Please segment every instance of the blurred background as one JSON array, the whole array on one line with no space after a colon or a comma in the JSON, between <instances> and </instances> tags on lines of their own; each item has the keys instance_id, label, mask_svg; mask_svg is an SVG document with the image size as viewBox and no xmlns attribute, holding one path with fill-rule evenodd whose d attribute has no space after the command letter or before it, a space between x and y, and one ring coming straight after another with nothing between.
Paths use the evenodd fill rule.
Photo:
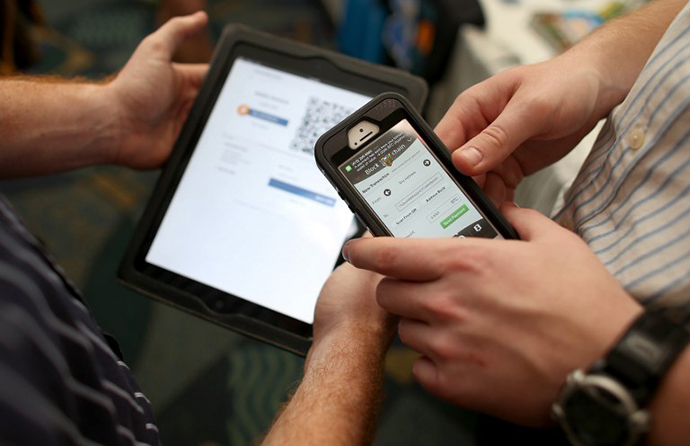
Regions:
<instances>
[{"instance_id":1,"label":"blurred background","mask_svg":"<svg viewBox=\"0 0 690 446\"><path fill-rule=\"evenodd\" d=\"M396 66L425 77L433 89L425 113L433 125L460 91L490 75L514 65L542 61L569 47L609 18L638 6L640 2L613 2L598 0L111 0L0 0L0 75L41 74L102 79L121 68L141 39L170 17L205 9L211 17L208 33L187 44L176 56L179 61L208 61L214 43L226 23L241 23L284 37L332 49L373 62ZM0 191L9 198L32 231L43 241L84 294L100 325L120 341L125 357L156 410L162 441L168 445L249 445L258 440L289 393L300 380L303 359L207 323L127 290L116 281L116 270L159 172L138 172L110 166L100 166L69 173L33 179L0 181ZM440 401L416 385L409 374L416 356L397 342L389 352L386 368L386 399L376 441L376 445L473 445L476 415ZM585 153L584 149L518 191L520 203L549 213L560 190L574 174Z\"/></svg>"}]
</instances>

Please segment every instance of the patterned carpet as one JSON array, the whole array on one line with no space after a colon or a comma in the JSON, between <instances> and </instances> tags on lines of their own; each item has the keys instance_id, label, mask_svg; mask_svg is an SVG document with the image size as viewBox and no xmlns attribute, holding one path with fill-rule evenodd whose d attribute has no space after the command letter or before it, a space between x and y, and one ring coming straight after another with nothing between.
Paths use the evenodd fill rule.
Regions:
<instances>
[{"instance_id":1,"label":"patterned carpet","mask_svg":"<svg viewBox=\"0 0 690 446\"><path fill-rule=\"evenodd\" d=\"M120 340L125 354L143 388L154 404L164 444L192 446L212 442L223 445L251 445L267 430L274 415L300 380L303 359L209 324L188 315L153 302L118 285L114 273L157 177L157 172L142 173L106 166L43 178L0 183L0 190L9 197L34 233L41 238L82 290L102 327ZM131 0L44 0L40 2L51 28L37 33L43 58L30 72L99 78L118 70L141 39L155 28L155 3ZM376 445L472 445L475 415L441 402L414 384L409 373L415 354L396 344L388 356L385 405L377 436ZM210 0L211 34L217 36L225 23L241 22L262 30L323 46L332 46L333 27L318 0Z\"/></svg>"}]
</instances>

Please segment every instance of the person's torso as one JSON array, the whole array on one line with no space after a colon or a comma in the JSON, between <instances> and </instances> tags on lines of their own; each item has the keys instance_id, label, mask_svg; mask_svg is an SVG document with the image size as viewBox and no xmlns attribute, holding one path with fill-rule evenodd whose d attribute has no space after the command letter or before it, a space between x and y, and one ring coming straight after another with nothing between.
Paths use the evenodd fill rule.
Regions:
<instances>
[{"instance_id":1,"label":"person's torso","mask_svg":"<svg viewBox=\"0 0 690 446\"><path fill-rule=\"evenodd\" d=\"M158 444L158 432L154 422L150 404L139 389L128 368L119 356L119 349L114 341L102 333L74 287L18 219L7 202L0 195L0 415L0 443L35 445L79 445L98 444L105 445Z\"/></svg>"}]
</instances>

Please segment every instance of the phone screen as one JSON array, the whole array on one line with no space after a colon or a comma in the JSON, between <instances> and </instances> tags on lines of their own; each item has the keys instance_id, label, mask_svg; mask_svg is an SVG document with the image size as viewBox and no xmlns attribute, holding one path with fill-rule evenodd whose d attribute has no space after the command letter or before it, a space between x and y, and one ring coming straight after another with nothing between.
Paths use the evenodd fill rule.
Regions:
<instances>
[{"instance_id":1,"label":"phone screen","mask_svg":"<svg viewBox=\"0 0 690 446\"><path fill-rule=\"evenodd\" d=\"M370 142L353 156L339 166L339 170L393 235L399 237L433 238L438 237L468 237L503 238L468 197L406 119L402 120Z\"/></svg>"}]
</instances>

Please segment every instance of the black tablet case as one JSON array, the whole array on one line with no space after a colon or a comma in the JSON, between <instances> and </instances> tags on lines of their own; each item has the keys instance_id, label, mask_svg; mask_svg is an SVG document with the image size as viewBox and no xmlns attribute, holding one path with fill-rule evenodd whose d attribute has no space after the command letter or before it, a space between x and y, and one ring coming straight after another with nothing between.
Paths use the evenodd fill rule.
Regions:
<instances>
[{"instance_id":1,"label":"black tablet case","mask_svg":"<svg viewBox=\"0 0 690 446\"><path fill-rule=\"evenodd\" d=\"M311 344L311 340L296 334L242 314L216 313L194 295L144 274L136 269L135 262L151 226L160 223L160 210L162 203L169 203L171 185L178 183L183 171L178 170L179 163L190 156L193 151L188 146L197 141L203 128L200 123L206 121L212 107L206 106L217 92L217 82L224 82L223 75L228 65L233 60L231 56L237 45L244 44L280 55L287 55L295 59L296 63L309 63L314 70L314 76L319 77L326 70L336 69L360 77L365 80L388 84L406 92L405 96L419 109L423 108L427 95L427 86L423 80L400 70L375 65L323 49L283 39L240 25L227 25L214 52L208 73L167 163L163 170L121 263L118 275L122 284L156 300L214 323L300 355L305 355Z\"/></svg>"}]
</instances>

